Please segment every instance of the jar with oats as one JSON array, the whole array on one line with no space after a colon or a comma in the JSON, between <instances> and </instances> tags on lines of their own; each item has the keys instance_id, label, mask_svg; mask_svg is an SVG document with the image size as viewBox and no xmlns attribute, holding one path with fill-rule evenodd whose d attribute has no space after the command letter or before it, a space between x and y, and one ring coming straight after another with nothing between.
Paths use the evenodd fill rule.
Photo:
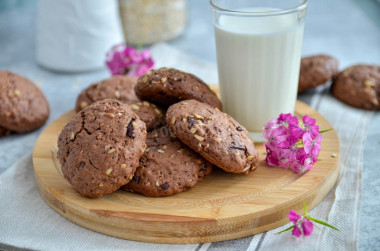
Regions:
<instances>
[{"instance_id":1,"label":"jar with oats","mask_svg":"<svg viewBox=\"0 0 380 251\"><path fill-rule=\"evenodd\" d=\"M129 44L138 45L144 45L151 44L156 42L169 40L175 38L183 32L187 21L187 0L119 0L119 9L126 42Z\"/></svg>"}]
</instances>

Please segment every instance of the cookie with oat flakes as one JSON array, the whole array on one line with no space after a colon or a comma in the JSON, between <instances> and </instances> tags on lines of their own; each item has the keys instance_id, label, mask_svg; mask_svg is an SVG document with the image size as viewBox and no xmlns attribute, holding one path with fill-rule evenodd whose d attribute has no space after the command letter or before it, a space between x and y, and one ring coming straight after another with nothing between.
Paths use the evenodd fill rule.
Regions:
<instances>
[{"instance_id":1,"label":"cookie with oat flakes","mask_svg":"<svg viewBox=\"0 0 380 251\"><path fill-rule=\"evenodd\" d=\"M204 157L206 160L228 172L242 174L246 174L256 169L258 165L258 153L255 149L253 141L250 138L247 130L234 119L225 113L221 112L220 110L209 105L195 100L187 100L175 104L169 107L166 116L166 122L175 134L181 141Z\"/></svg>"},{"instance_id":2,"label":"cookie with oat flakes","mask_svg":"<svg viewBox=\"0 0 380 251\"><path fill-rule=\"evenodd\" d=\"M321 54L307 57L303 57L301 60L299 80L298 89L298 93L304 92L309 89L315 88L320 85L322 85L331 80L335 77L339 70L339 63L337 59L329 55Z\"/></svg>"},{"instance_id":3,"label":"cookie with oat flakes","mask_svg":"<svg viewBox=\"0 0 380 251\"><path fill-rule=\"evenodd\" d=\"M131 109L125 104L113 99L108 99L96 102L79 112L75 116L64 128L60 134L58 140L58 151L57 156L60 163L65 178L73 187L77 192L84 196L92 198L97 198L115 191L127 183L131 180L145 149L146 133L146 129L145 125Z\"/></svg>"},{"instance_id":4,"label":"cookie with oat flakes","mask_svg":"<svg viewBox=\"0 0 380 251\"><path fill-rule=\"evenodd\" d=\"M32 82L30 80L9 71L0 71L0 126L11 131L23 133L35 130L41 127L45 123L49 116L50 111L48 102L42 91Z\"/></svg>"},{"instance_id":5,"label":"cookie with oat flakes","mask_svg":"<svg viewBox=\"0 0 380 251\"><path fill-rule=\"evenodd\" d=\"M140 101L137 97L134 90L135 86L137 82L137 78L128 76L121 76L117 75L96 83L92 84L80 93L77 99L75 109L78 112L83 109L95 102L106 99L115 99L120 101L124 103L132 103Z\"/></svg>"},{"instance_id":6,"label":"cookie with oat flakes","mask_svg":"<svg viewBox=\"0 0 380 251\"><path fill-rule=\"evenodd\" d=\"M380 65L368 65L362 64L360 65L355 65L348 68L338 74L331 87L331 91L334 96L338 99L345 103L355 107L370 110L380 110Z\"/></svg>"},{"instance_id":7,"label":"cookie with oat flakes","mask_svg":"<svg viewBox=\"0 0 380 251\"><path fill-rule=\"evenodd\" d=\"M167 107L182 100L194 99L208 104L221 110L221 102L214 92L200 79L194 75L170 68L161 68L156 70L151 70L139 78L135 90L138 97L142 100L148 100L163 106L163 107Z\"/></svg>"},{"instance_id":8,"label":"cookie with oat flakes","mask_svg":"<svg viewBox=\"0 0 380 251\"><path fill-rule=\"evenodd\" d=\"M173 134L167 126L164 126L147 134L147 147L133 178L123 189L129 191L136 192L151 197L158 197L174 195L189 190L197 185L200 180L211 172L212 165L197 153L190 149L177 138Z\"/></svg>"}]
</instances>

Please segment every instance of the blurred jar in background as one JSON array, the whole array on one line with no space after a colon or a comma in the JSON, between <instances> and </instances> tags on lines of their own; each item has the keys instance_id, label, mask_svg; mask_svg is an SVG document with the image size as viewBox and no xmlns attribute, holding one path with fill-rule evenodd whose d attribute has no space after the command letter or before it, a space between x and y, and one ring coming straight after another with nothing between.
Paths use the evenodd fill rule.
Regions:
<instances>
[{"instance_id":1,"label":"blurred jar in background","mask_svg":"<svg viewBox=\"0 0 380 251\"><path fill-rule=\"evenodd\" d=\"M116 0L39 0L37 10L36 58L37 62L44 67L50 69L59 71L74 72L92 70L101 68L105 66L105 55L108 49L124 40L121 28L117 2Z\"/></svg>"},{"instance_id":2,"label":"blurred jar in background","mask_svg":"<svg viewBox=\"0 0 380 251\"><path fill-rule=\"evenodd\" d=\"M184 31L187 21L187 5L186 0L119 0L119 8L121 20L124 32L125 39L128 44L137 45L144 45L151 44L156 42L170 40L180 35Z\"/></svg>"}]
</instances>

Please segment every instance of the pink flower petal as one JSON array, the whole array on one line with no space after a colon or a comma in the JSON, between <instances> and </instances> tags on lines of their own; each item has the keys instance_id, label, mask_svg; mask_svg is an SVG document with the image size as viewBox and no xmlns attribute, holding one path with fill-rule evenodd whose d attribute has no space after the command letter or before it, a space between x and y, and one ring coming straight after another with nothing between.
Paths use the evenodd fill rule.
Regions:
<instances>
[{"instance_id":1,"label":"pink flower petal","mask_svg":"<svg viewBox=\"0 0 380 251\"><path fill-rule=\"evenodd\" d=\"M301 225L302 229L305 236L309 236L313 231L313 223L310 221L306 219L301 223Z\"/></svg>"},{"instance_id":2,"label":"pink flower petal","mask_svg":"<svg viewBox=\"0 0 380 251\"><path fill-rule=\"evenodd\" d=\"M298 220L302 218L301 217L295 210L291 209L289 212L288 216L289 220L293 222L296 226Z\"/></svg>"},{"instance_id":3,"label":"pink flower petal","mask_svg":"<svg viewBox=\"0 0 380 251\"><path fill-rule=\"evenodd\" d=\"M297 238L301 236L302 232L301 231L297 225L294 225L294 227L292 231L292 235L296 236Z\"/></svg>"}]
</instances>

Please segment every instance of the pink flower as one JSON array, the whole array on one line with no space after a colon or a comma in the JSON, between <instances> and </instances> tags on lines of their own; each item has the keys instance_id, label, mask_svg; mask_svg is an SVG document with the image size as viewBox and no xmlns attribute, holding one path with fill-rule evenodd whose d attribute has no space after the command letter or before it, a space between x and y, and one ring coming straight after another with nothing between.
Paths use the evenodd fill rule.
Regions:
<instances>
[{"instance_id":1,"label":"pink flower","mask_svg":"<svg viewBox=\"0 0 380 251\"><path fill-rule=\"evenodd\" d=\"M296 236L297 238L301 236L302 233L300 229L297 225L294 225L294 227L292 231L292 235Z\"/></svg>"},{"instance_id":2,"label":"pink flower","mask_svg":"<svg viewBox=\"0 0 380 251\"><path fill-rule=\"evenodd\" d=\"M306 115L304 116L303 117L303 122L305 130L306 131L310 131L314 136L318 134L319 134L319 126L315 125L316 121L316 120L312 118L307 115Z\"/></svg>"},{"instance_id":3,"label":"pink flower","mask_svg":"<svg viewBox=\"0 0 380 251\"><path fill-rule=\"evenodd\" d=\"M280 114L278 118L277 119L277 123L278 125L283 126L287 129L292 126L297 126L298 124L298 118L296 116L292 116L289 112L288 114Z\"/></svg>"},{"instance_id":4,"label":"pink flower","mask_svg":"<svg viewBox=\"0 0 380 251\"><path fill-rule=\"evenodd\" d=\"M305 202L304 203L304 214L303 216L299 215L296 211L292 209L290 210L288 215L289 221L290 221L294 224L290 227L286 228L286 229L279 232L280 233L286 232L290 230L292 230L292 235L296 236L297 238L301 236L303 234L304 236L308 236L312 233L314 228L313 223L314 222L331 228L335 230L339 231L339 229L327 223L320 220L314 218L309 215L308 214Z\"/></svg>"},{"instance_id":5,"label":"pink flower","mask_svg":"<svg viewBox=\"0 0 380 251\"><path fill-rule=\"evenodd\" d=\"M139 77L143 75L148 71L154 67L154 63L148 50L143 50L139 51L132 47L128 47L122 44L113 46L107 53L106 56L106 64L111 72L112 75L123 75L134 76Z\"/></svg>"},{"instance_id":6,"label":"pink flower","mask_svg":"<svg viewBox=\"0 0 380 251\"><path fill-rule=\"evenodd\" d=\"M288 217L290 221L294 224L292 232L292 235L296 236L297 238L301 236L302 232L303 233L303 235L307 236L311 234L313 230L313 223L310 221L309 221L307 217L301 217L297 212L292 209L289 212ZM302 231L301 233L301 230L299 226L300 225L301 225Z\"/></svg>"},{"instance_id":7,"label":"pink flower","mask_svg":"<svg viewBox=\"0 0 380 251\"><path fill-rule=\"evenodd\" d=\"M291 222L296 225L299 219L300 220L302 218L295 210L291 209L289 212L288 217Z\"/></svg>"},{"instance_id":8,"label":"pink flower","mask_svg":"<svg viewBox=\"0 0 380 251\"><path fill-rule=\"evenodd\" d=\"M313 231L313 223L310 221L306 219L301 223L301 225L303 232L304 235L307 236L311 235L311 234Z\"/></svg>"},{"instance_id":9,"label":"pink flower","mask_svg":"<svg viewBox=\"0 0 380 251\"><path fill-rule=\"evenodd\" d=\"M279 166L286 169L291 168L295 173L309 171L314 167L314 163L318 160L318 155L321 149L321 144L322 136L319 132L319 127L315 124L316 120L306 115L303 118L303 124L300 125L297 117L290 114L280 114L278 118L271 120L263 126L263 135L266 140L264 145L266 148L266 163L270 166Z\"/></svg>"}]
</instances>

